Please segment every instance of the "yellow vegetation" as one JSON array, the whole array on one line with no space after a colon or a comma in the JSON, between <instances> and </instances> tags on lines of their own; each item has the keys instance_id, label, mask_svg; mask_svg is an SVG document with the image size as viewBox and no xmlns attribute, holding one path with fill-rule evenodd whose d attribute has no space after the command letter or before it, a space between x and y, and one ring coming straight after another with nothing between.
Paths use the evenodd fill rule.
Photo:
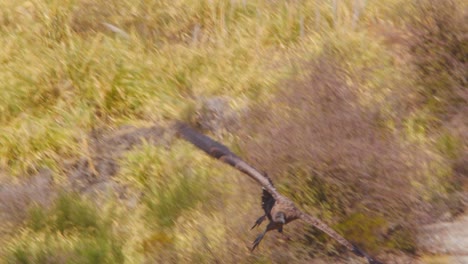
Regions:
<instances>
[{"instance_id":1,"label":"yellow vegetation","mask_svg":"<svg viewBox=\"0 0 468 264\"><path fill-rule=\"evenodd\" d=\"M167 128L174 119L194 120L193 111L204 99L216 96L226 97L237 114L248 115L248 109L270 108L294 121L296 115L314 115L318 112L304 112L300 105L272 104L285 89L293 92L311 73L310 63L322 59L333 59L343 72L343 84L356 90L357 97L353 104L364 109L378 109L378 126L395 139L392 143L405 150L397 154L413 171L386 171L388 177L401 177L410 184L402 188L409 197L429 203L444 203L455 190L453 165L466 149L465 127L445 126L445 121L453 117L466 99L460 92L463 79L459 64L468 50L454 37L449 39L453 52L447 60L429 26L442 19L429 7L444 8L426 1L373 1L355 0L329 1L164 0L124 1L88 0L16 1L0 0L0 180L22 179L35 174L43 168L51 169L56 187L51 205L29 203L24 221L12 223L4 221L0 207L0 258L8 263L271 263L300 263L319 257L326 259L340 252L329 241L310 230L303 236L301 224L294 224L284 230L294 241L284 242L279 234L269 234L258 251L252 254L247 248L259 230L248 232L249 228L261 213L260 189L241 174L211 160L184 142L171 138L160 144L145 142L123 152L116 160L117 171L110 180L124 189L102 199L90 199L84 190L65 191L71 167L84 157L95 174L92 134L101 131L109 132L125 126L145 126L153 123ZM402 219L401 208L387 215L368 213L366 205L357 207L351 204L364 196L358 186L327 181L308 171L309 160L299 160L298 165L290 167L280 177L280 167L271 166L279 187L309 210L316 212L346 236L378 253L384 250L415 251L413 233L402 230L394 236L384 237L394 219ZM216 136L237 151L238 141L270 144L268 138L261 140L261 133L246 127L239 129L249 135L242 139L228 133ZM450 11L457 13L446 25L462 35L464 26L457 10L467 10L464 1L453 0ZM436 70L425 60L415 60L414 56L437 58ZM426 45L413 39L418 32L433 41ZM331 160L311 166L324 171ZM425 73L433 77L424 83ZM423 158L415 154L416 150L424 154ZM0 203L4 194L0 185ZM367 166L378 164L369 160Z\"/></svg>"}]
</instances>

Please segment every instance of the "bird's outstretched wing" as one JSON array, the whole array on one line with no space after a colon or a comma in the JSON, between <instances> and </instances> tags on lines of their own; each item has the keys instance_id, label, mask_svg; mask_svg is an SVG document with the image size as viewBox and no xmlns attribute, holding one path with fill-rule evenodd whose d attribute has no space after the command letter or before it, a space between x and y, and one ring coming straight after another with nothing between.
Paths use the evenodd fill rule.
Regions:
<instances>
[{"instance_id":1,"label":"bird's outstretched wing","mask_svg":"<svg viewBox=\"0 0 468 264\"><path fill-rule=\"evenodd\" d=\"M273 185L270 179L251 166L249 165L236 155L230 151L227 147L198 132L185 123L179 122L174 125L179 134L185 139L211 156L224 162L232 166L251 177L261 185L274 198L279 197L279 194Z\"/></svg>"},{"instance_id":2,"label":"bird's outstretched wing","mask_svg":"<svg viewBox=\"0 0 468 264\"><path fill-rule=\"evenodd\" d=\"M262 195L262 209L264 210L265 214L269 219L271 222L271 211L276 201L270 193L264 189L263 188Z\"/></svg>"},{"instance_id":3,"label":"bird's outstretched wing","mask_svg":"<svg viewBox=\"0 0 468 264\"><path fill-rule=\"evenodd\" d=\"M352 252L356 255L362 257L366 258L369 264L383 264L372 257L359 248L354 244L350 242L343 237L326 224L319 219L303 212L301 212L299 218L308 223L319 229L325 233Z\"/></svg>"}]
</instances>

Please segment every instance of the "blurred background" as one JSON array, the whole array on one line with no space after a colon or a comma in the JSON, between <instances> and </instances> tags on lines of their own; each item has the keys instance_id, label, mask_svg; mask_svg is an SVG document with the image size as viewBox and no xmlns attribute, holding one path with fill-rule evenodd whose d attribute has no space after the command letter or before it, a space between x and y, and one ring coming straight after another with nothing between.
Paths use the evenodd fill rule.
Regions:
<instances>
[{"instance_id":1,"label":"blurred background","mask_svg":"<svg viewBox=\"0 0 468 264\"><path fill-rule=\"evenodd\" d=\"M467 2L460 0L250 0L120 0L42 0L22 1L0 0L0 207L0 261L8 263L364 263L321 232L298 221L287 225L284 230L290 241L276 232L270 232L253 254L248 249L261 229L248 230L261 214L261 188L243 174L211 158L176 136L172 124L181 119L226 145L251 164L270 175L278 189L306 211L322 219L341 234L387 263L468 263L468 218L464 212L468 203Z\"/></svg>"}]
</instances>

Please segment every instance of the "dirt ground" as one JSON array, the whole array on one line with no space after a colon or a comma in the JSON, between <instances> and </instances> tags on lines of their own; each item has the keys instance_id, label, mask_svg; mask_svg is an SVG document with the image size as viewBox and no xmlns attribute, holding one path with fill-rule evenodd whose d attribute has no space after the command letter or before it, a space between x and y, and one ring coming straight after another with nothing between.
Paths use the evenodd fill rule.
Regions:
<instances>
[{"instance_id":1,"label":"dirt ground","mask_svg":"<svg viewBox=\"0 0 468 264\"><path fill-rule=\"evenodd\" d=\"M434 263L441 263L468 264L468 213L465 214L451 221L436 223L422 227L418 241L419 246L421 250L433 255L440 256L440 262L431 262Z\"/></svg>"}]
</instances>

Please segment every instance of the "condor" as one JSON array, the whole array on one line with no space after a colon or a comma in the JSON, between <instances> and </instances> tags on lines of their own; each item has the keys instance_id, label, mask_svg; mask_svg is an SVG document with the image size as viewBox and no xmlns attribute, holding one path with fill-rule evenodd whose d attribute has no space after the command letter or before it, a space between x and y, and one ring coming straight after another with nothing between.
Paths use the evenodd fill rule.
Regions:
<instances>
[{"instance_id":1,"label":"condor","mask_svg":"<svg viewBox=\"0 0 468 264\"><path fill-rule=\"evenodd\" d=\"M282 232L283 226L296 219L301 219L324 232L358 256L366 258L370 264L383 264L381 263L347 240L319 219L299 210L292 201L278 192L269 177L265 174L261 173L256 169L245 162L233 153L225 146L198 132L185 123L179 122L174 126L181 137L191 143L211 156L228 164L249 176L263 187L262 206L264 213L255 223L252 229L261 224L267 217L269 222L264 232L259 235L252 244L252 251L256 248L268 231L275 230Z\"/></svg>"}]
</instances>

